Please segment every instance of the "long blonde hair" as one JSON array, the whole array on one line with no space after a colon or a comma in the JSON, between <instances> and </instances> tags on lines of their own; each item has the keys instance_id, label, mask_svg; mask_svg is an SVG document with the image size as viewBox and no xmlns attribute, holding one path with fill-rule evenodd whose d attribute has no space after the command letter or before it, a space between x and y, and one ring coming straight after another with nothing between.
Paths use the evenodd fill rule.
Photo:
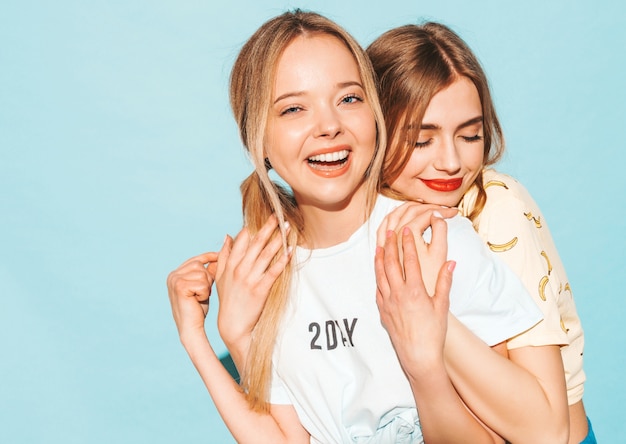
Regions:
<instances>
[{"instance_id":1,"label":"long blonde hair","mask_svg":"<svg viewBox=\"0 0 626 444\"><path fill-rule=\"evenodd\" d=\"M372 109L377 126L376 152L365 174L364 181L368 198L366 211L368 216L378 191L386 141L386 135L381 109L376 92L375 77L369 59L359 44L340 26L317 13L294 10L278 16L264 23L243 46L233 66L230 81L230 103L239 128L241 140L248 152L255 170L241 185L243 204L244 223L252 233L257 232L273 212L277 217L284 245L296 246L299 236L304 236L304 223L296 201L290 192L272 181L268 172L270 167L265 158L264 144L277 64L284 50L298 36L330 35L342 42L352 54L358 66L366 97ZM287 268L275 282L252 334L252 340L245 366L241 373L241 384L251 407L256 410L267 411L271 376L271 360L277 333L287 300L292 267L290 263ZM291 227L288 235L285 229L286 220Z\"/></svg>"},{"instance_id":2,"label":"long blonde hair","mask_svg":"<svg viewBox=\"0 0 626 444\"><path fill-rule=\"evenodd\" d=\"M392 189L390 185L400 174L406 166L413 152L414 143L417 139L423 117L432 97L461 77L467 77L476 87L482 104L484 137L484 155L483 166L493 165L502 156L504 149L504 138L491 96L487 78L478 59L464 41L448 27L438 23L428 22L421 25L406 25L385 32L368 47L367 51L378 77L378 87L390 141L385 158L382 181L382 192L392 197L403 199L409 198ZM473 220L481 212L486 200L481 171L473 184L478 192L475 208L468 217Z\"/></svg>"}]
</instances>

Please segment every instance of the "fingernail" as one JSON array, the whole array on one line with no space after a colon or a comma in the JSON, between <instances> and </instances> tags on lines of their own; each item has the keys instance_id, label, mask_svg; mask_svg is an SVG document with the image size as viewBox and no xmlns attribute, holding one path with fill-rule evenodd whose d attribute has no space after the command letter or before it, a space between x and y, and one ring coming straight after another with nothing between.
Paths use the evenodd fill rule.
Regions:
<instances>
[{"instance_id":1,"label":"fingernail","mask_svg":"<svg viewBox=\"0 0 626 444\"><path fill-rule=\"evenodd\" d=\"M388 238L392 237L393 233L393 230L387 230L386 235L387 239Z\"/></svg>"},{"instance_id":2,"label":"fingernail","mask_svg":"<svg viewBox=\"0 0 626 444\"><path fill-rule=\"evenodd\" d=\"M288 231L290 228L290 223L287 221L284 222L285 231Z\"/></svg>"},{"instance_id":3,"label":"fingernail","mask_svg":"<svg viewBox=\"0 0 626 444\"><path fill-rule=\"evenodd\" d=\"M433 214L434 216L438 218L443 218L442 214L439 211L435 210L434 209Z\"/></svg>"},{"instance_id":4,"label":"fingernail","mask_svg":"<svg viewBox=\"0 0 626 444\"><path fill-rule=\"evenodd\" d=\"M404 227L403 230L403 235L407 235L411 232L410 231L409 227Z\"/></svg>"},{"instance_id":5,"label":"fingernail","mask_svg":"<svg viewBox=\"0 0 626 444\"><path fill-rule=\"evenodd\" d=\"M289 256L290 256L293 250L293 247L291 246L289 246L288 245L286 254Z\"/></svg>"},{"instance_id":6,"label":"fingernail","mask_svg":"<svg viewBox=\"0 0 626 444\"><path fill-rule=\"evenodd\" d=\"M452 273L454 271L456 264L456 262L454 261L449 261L447 265L447 267L448 271Z\"/></svg>"}]
</instances>

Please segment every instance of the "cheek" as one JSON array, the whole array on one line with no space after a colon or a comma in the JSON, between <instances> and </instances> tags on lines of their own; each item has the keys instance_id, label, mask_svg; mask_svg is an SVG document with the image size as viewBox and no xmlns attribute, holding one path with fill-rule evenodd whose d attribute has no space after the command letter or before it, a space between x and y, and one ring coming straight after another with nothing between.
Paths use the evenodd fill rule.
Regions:
<instances>
[{"instance_id":1,"label":"cheek","mask_svg":"<svg viewBox=\"0 0 626 444\"><path fill-rule=\"evenodd\" d=\"M407 164L395 181L390 184L393 189L412 198L420 196L414 196L416 189L416 180L423 172L426 167L425 156L421 155L417 150L413 150L413 153Z\"/></svg>"},{"instance_id":2,"label":"cheek","mask_svg":"<svg viewBox=\"0 0 626 444\"><path fill-rule=\"evenodd\" d=\"M403 170L401 176L408 180L416 177L421 175L428 167L432 160L429 155L431 150L425 150L413 149L407 146L407 149L412 149L412 153L407 164Z\"/></svg>"},{"instance_id":3,"label":"cheek","mask_svg":"<svg viewBox=\"0 0 626 444\"><path fill-rule=\"evenodd\" d=\"M406 196L410 196L409 192L410 192L408 185L410 183L404 175L404 173L402 173L396 180L390 183L390 187L397 192L398 192L405 195Z\"/></svg>"},{"instance_id":4,"label":"cheek","mask_svg":"<svg viewBox=\"0 0 626 444\"><path fill-rule=\"evenodd\" d=\"M279 163L284 160L288 160L289 158L297 155L299 146L303 144L302 130L296 126L292 125L274 125L267 133L265 145L265 152L272 162Z\"/></svg>"},{"instance_id":5,"label":"cheek","mask_svg":"<svg viewBox=\"0 0 626 444\"><path fill-rule=\"evenodd\" d=\"M463 160L464 165L467 170L471 171L476 174L483 168L484 154L484 148L481 144L466 151Z\"/></svg>"},{"instance_id":6,"label":"cheek","mask_svg":"<svg viewBox=\"0 0 626 444\"><path fill-rule=\"evenodd\" d=\"M461 189L463 195L474 182L476 178L484 166L484 153L482 146L468 152L466 156L463 161L466 169L471 176L470 179L472 180L465 181L462 190Z\"/></svg>"},{"instance_id":7,"label":"cheek","mask_svg":"<svg viewBox=\"0 0 626 444\"><path fill-rule=\"evenodd\" d=\"M362 143L365 145L371 146L373 151L375 149L377 136L376 123L374 116L370 111L369 111L353 115L349 124L355 131Z\"/></svg>"}]
</instances>

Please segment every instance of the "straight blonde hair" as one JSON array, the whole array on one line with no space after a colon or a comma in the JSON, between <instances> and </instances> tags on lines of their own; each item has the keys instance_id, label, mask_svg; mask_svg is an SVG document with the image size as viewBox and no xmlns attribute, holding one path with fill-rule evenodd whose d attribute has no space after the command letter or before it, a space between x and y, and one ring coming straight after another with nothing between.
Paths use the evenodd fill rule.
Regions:
<instances>
[{"instance_id":1,"label":"straight blonde hair","mask_svg":"<svg viewBox=\"0 0 626 444\"><path fill-rule=\"evenodd\" d=\"M405 200L410 199L394 190L390 186L405 168L413 152L423 117L432 98L459 78L466 77L476 86L482 104L484 136L484 154L483 167L497 163L504 151L504 138L491 96L487 77L478 59L468 46L458 35L445 25L433 22L427 22L421 25L406 25L385 32L368 47L367 51L378 77L378 87L390 142L385 157L382 181L382 193L395 198ZM477 187L478 194L475 207L468 217L473 221L483 209L486 199L481 171L472 185Z\"/></svg>"},{"instance_id":2,"label":"straight blonde hair","mask_svg":"<svg viewBox=\"0 0 626 444\"><path fill-rule=\"evenodd\" d=\"M294 10L282 14L264 23L243 46L234 64L230 79L230 103L240 131L240 137L252 161L255 170L241 185L244 223L252 233L257 232L271 214L275 214L279 221L280 234L285 247L297 245L298 237L305 237L304 222L296 201L289 191L271 180L268 171L271 167L266 160L264 145L276 70L280 58L286 47L298 36L313 37L317 35L327 35L335 37L347 47L352 54L358 66L366 97L372 109L377 127L376 151L365 174L364 181L368 198L365 216L370 214L378 191L386 141L386 135L382 111L376 92L375 76L369 58L355 39L336 23L316 13ZM293 264L289 264L273 286L253 332L249 353L241 373L241 385L252 408L258 411L268 411L269 388L271 383L272 355L280 323L287 301ZM285 221L292 227L287 235Z\"/></svg>"}]
</instances>

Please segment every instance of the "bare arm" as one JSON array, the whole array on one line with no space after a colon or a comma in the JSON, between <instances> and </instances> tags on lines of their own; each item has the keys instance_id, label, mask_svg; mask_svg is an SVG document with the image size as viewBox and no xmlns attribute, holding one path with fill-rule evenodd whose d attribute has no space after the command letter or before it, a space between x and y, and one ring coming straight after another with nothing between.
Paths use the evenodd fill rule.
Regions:
<instances>
[{"instance_id":1,"label":"bare arm","mask_svg":"<svg viewBox=\"0 0 626 444\"><path fill-rule=\"evenodd\" d=\"M253 237L245 227L233 241L228 235L219 254L215 275L215 280L219 297L218 330L239 372L245 367L252 331L258 321L271 287L282 272L290 259L288 252L283 252L277 261L272 262L283 246L281 237L276 235L278 223L273 214Z\"/></svg>"},{"instance_id":2,"label":"bare arm","mask_svg":"<svg viewBox=\"0 0 626 444\"><path fill-rule=\"evenodd\" d=\"M557 297L558 288L567 282L565 271L551 238L543 216L533 200L514 180L503 177L507 186L496 186L488 188L488 201L481 213L479 230L484 241L497 246L515 238L513 246L505 248L495 248L496 255L505 262L521 280L544 313L544 320L530 331L510 340L516 346L509 349L510 363L488 354L484 355L486 349L482 344L478 344L472 371L462 370L472 365L469 359L463 362L464 355L460 353L448 356L449 371L457 388L476 410L493 418L488 420L498 430L506 429L510 440L514 442L567 442L568 420L569 415L566 397L565 377L559 345L567 343L568 339L561 329ZM550 277L550 285L546 286L543 296L538 284L544 275ZM459 350L471 346L466 338L464 342L457 342ZM586 431L586 417L582 414L582 424ZM498 387L493 382L494 374L498 377ZM455 343L450 336L450 346ZM577 436L579 442L584 434ZM476 364L480 363L480 372Z\"/></svg>"},{"instance_id":3,"label":"bare arm","mask_svg":"<svg viewBox=\"0 0 626 444\"><path fill-rule=\"evenodd\" d=\"M509 350L509 360L496 353L474 335L450 314L446 339L445 356L446 367L455 387L472 411L493 429L512 442L545 443L566 443L568 438L568 411L563 366L558 346L528 347Z\"/></svg>"},{"instance_id":4,"label":"bare arm","mask_svg":"<svg viewBox=\"0 0 626 444\"><path fill-rule=\"evenodd\" d=\"M483 425L465 406L448 376L444 358L444 344L447 327L450 288L454 263L448 261L440 271L433 296L429 296L422 279L414 237L409 229L405 228L402 233L403 263L399 259L396 236L392 230L388 233L384 249L378 248L375 262L378 286L377 299L382 322L389 334L399 359L411 386L419 413L421 426L425 441L431 443L463 442L482 443L504 442ZM436 218L432 220L433 226L433 249L445 242L446 224L442 219ZM442 254L445 259L445 247Z\"/></svg>"},{"instance_id":5,"label":"bare arm","mask_svg":"<svg viewBox=\"0 0 626 444\"><path fill-rule=\"evenodd\" d=\"M445 363L448 374L462 399L479 418L491 428L513 442L567 442L568 426L568 410L563 367L559 346L525 347L510 350L508 354L510 361L498 355L451 315L445 342ZM424 254L418 237L419 257L423 263L435 259ZM432 246L437 241L433 238ZM389 228L394 229L393 223Z\"/></svg>"},{"instance_id":6,"label":"bare arm","mask_svg":"<svg viewBox=\"0 0 626 444\"><path fill-rule=\"evenodd\" d=\"M226 425L238 443L266 443L270 444L279 443L308 443L310 438L300 423L294 408L290 405L271 405L269 413L256 412L251 410L241 389L222 365L203 332L181 334L181 340Z\"/></svg>"},{"instance_id":7,"label":"bare arm","mask_svg":"<svg viewBox=\"0 0 626 444\"><path fill-rule=\"evenodd\" d=\"M250 407L243 392L220 362L209 342L204 329L204 324L212 284L215 276L231 276L233 263L243 267L250 266L245 276L253 276L258 270L264 279L271 280L281 265L265 267L257 259L270 253L264 248L250 252L248 247L256 244L245 236L238 236L240 244L245 241L244 255L240 256L230 257L230 241L220 257L215 253L208 253L188 260L170 274L167 281L169 298L181 341L203 381L225 423L237 441L241 443L308 443L310 439L308 434L301 425L292 405L271 405L269 413L253 411ZM236 278L234 282L224 281L224 291L234 296L223 300L236 302L239 281ZM234 326L234 331L239 333L248 331L246 323ZM267 233L271 234L272 230L268 228L256 241L266 246L267 242L261 240ZM242 321L249 322L256 322L253 313ZM225 260L227 265L218 266L216 272L215 261ZM232 250L237 252L239 247L236 240ZM250 259L250 255L256 255L256 259Z\"/></svg>"}]
</instances>

